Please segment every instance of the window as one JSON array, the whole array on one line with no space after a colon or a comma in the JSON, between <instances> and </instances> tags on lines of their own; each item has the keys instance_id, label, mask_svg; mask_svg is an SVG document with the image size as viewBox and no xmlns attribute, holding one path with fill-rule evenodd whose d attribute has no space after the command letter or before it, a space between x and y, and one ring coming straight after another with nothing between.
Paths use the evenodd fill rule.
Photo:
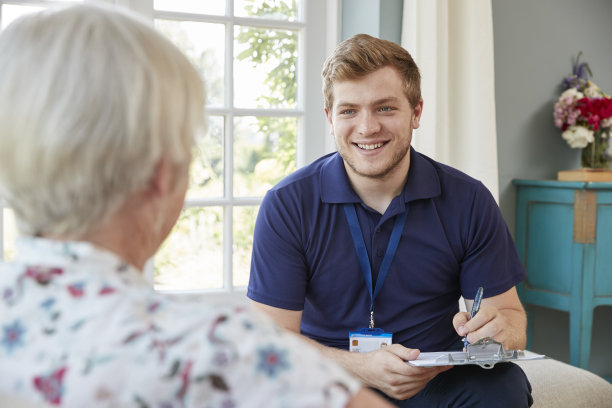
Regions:
<instances>
[{"instance_id":1,"label":"window","mask_svg":"<svg viewBox=\"0 0 612 408\"><path fill-rule=\"evenodd\" d=\"M336 16L337 2L321 0L252 0L200 1L177 0L108 1L120 5L128 5L152 19L152 24L184 51L206 80L207 96L208 130L200 145L192 166L191 183L179 221L147 270L156 289L166 291L228 291L247 286L253 229L259 205L267 189L294 170L332 149L333 143L325 124L319 74L326 52L326 43L336 44L335 32L328 40L326 36L329 15ZM15 228L11 209L4 207L0 222L0 255L8 260L14 255ZM18 15L59 2L0 1L0 22L3 27Z\"/></svg>"}]
</instances>

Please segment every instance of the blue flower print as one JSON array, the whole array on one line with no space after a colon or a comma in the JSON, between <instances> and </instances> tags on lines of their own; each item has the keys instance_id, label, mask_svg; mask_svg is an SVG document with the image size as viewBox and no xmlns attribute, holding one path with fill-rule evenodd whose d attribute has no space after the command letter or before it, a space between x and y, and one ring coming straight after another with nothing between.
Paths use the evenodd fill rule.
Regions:
<instances>
[{"instance_id":1,"label":"blue flower print","mask_svg":"<svg viewBox=\"0 0 612 408\"><path fill-rule=\"evenodd\" d=\"M289 369L289 364L286 358L286 350L276 349L272 344L266 348L260 349L258 351L259 362L256 368L257 370L266 374L271 378L275 378L281 371Z\"/></svg>"},{"instance_id":2,"label":"blue flower print","mask_svg":"<svg viewBox=\"0 0 612 408\"><path fill-rule=\"evenodd\" d=\"M51 297L49 298L48 298L40 304L40 306L48 311L49 311L56 302L56 299L52 297Z\"/></svg>"},{"instance_id":3,"label":"blue flower print","mask_svg":"<svg viewBox=\"0 0 612 408\"><path fill-rule=\"evenodd\" d=\"M23 340L23 334L25 333L25 329L18 320L15 320L13 324L4 326L3 329L4 334L1 343L6 349L8 354L11 354L14 348L24 345Z\"/></svg>"}]
</instances>

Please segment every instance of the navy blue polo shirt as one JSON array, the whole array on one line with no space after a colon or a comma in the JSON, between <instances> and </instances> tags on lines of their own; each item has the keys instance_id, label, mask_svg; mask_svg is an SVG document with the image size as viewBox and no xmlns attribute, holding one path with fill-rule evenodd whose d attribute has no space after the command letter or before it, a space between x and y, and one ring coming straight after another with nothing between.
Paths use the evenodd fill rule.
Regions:
<instances>
[{"instance_id":1,"label":"navy blue polo shirt","mask_svg":"<svg viewBox=\"0 0 612 408\"><path fill-rule=\"evenodd\" d=\"M375 326L393 333L393 342L424 351L461 349L461 342L452 325L452 318L458 310L458 297L473 298L478 287L483 285L486 298L506 292L522 280L525 273L506 225L492 196L482 183L457 170L428 158L411 148L409 174L402 193L393 200L383 215L365 205L351 187L341 157L336 153L329 154L290 175L268 191L261 205L255 227L251 271L247 297L261 303L288 310L303 310L301 333L328 346L348 349L348 332L368 326L370 298L359 264L344 210L344 203L354 203L371 265L374 286L396 216L408 208L407 220L394 258L383 286L374 303Z\"/></svg>"}]
</instances>

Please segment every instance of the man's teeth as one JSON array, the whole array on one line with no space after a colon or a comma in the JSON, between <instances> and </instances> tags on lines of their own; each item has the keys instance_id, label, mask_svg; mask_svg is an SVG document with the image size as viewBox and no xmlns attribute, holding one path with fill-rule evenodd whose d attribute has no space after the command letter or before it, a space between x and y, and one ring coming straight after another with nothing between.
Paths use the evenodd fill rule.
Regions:
<instances>
[{"instance_id":1,"label":"man's teeth","mask_svg":"<svg viewBox=\"0 0 612 408\"><path fill-rule=\"evenodd\" d=\"M377 143L375 144L357 144L358 147L365 150L372 150L383 146L383 143Z\"/></svg>"}]
</instances>

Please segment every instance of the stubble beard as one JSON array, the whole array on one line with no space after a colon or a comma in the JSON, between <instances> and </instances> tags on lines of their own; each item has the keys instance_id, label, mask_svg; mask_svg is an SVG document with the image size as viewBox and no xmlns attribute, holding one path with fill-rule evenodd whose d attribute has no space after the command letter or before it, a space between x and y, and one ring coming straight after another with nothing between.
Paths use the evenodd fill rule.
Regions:
<instances>
[{"instance_id":1,"label":"stubble beard","mask_svg":"<svg viewBox=\"0 0 612 408\"><path fill-rule=\"evenodd\" d=\"M340 154L343 159L353 171L353 172L359 176L374 179L383 179L391 173L397 168L398 168L403 159L409 154L410 145L408 145L395 152L391 159L390 163L384 168L376 173L367 173L360 171L354 161L349 158L348 155L344 155L339 151Z\"/></svg>"}]
</instances>

